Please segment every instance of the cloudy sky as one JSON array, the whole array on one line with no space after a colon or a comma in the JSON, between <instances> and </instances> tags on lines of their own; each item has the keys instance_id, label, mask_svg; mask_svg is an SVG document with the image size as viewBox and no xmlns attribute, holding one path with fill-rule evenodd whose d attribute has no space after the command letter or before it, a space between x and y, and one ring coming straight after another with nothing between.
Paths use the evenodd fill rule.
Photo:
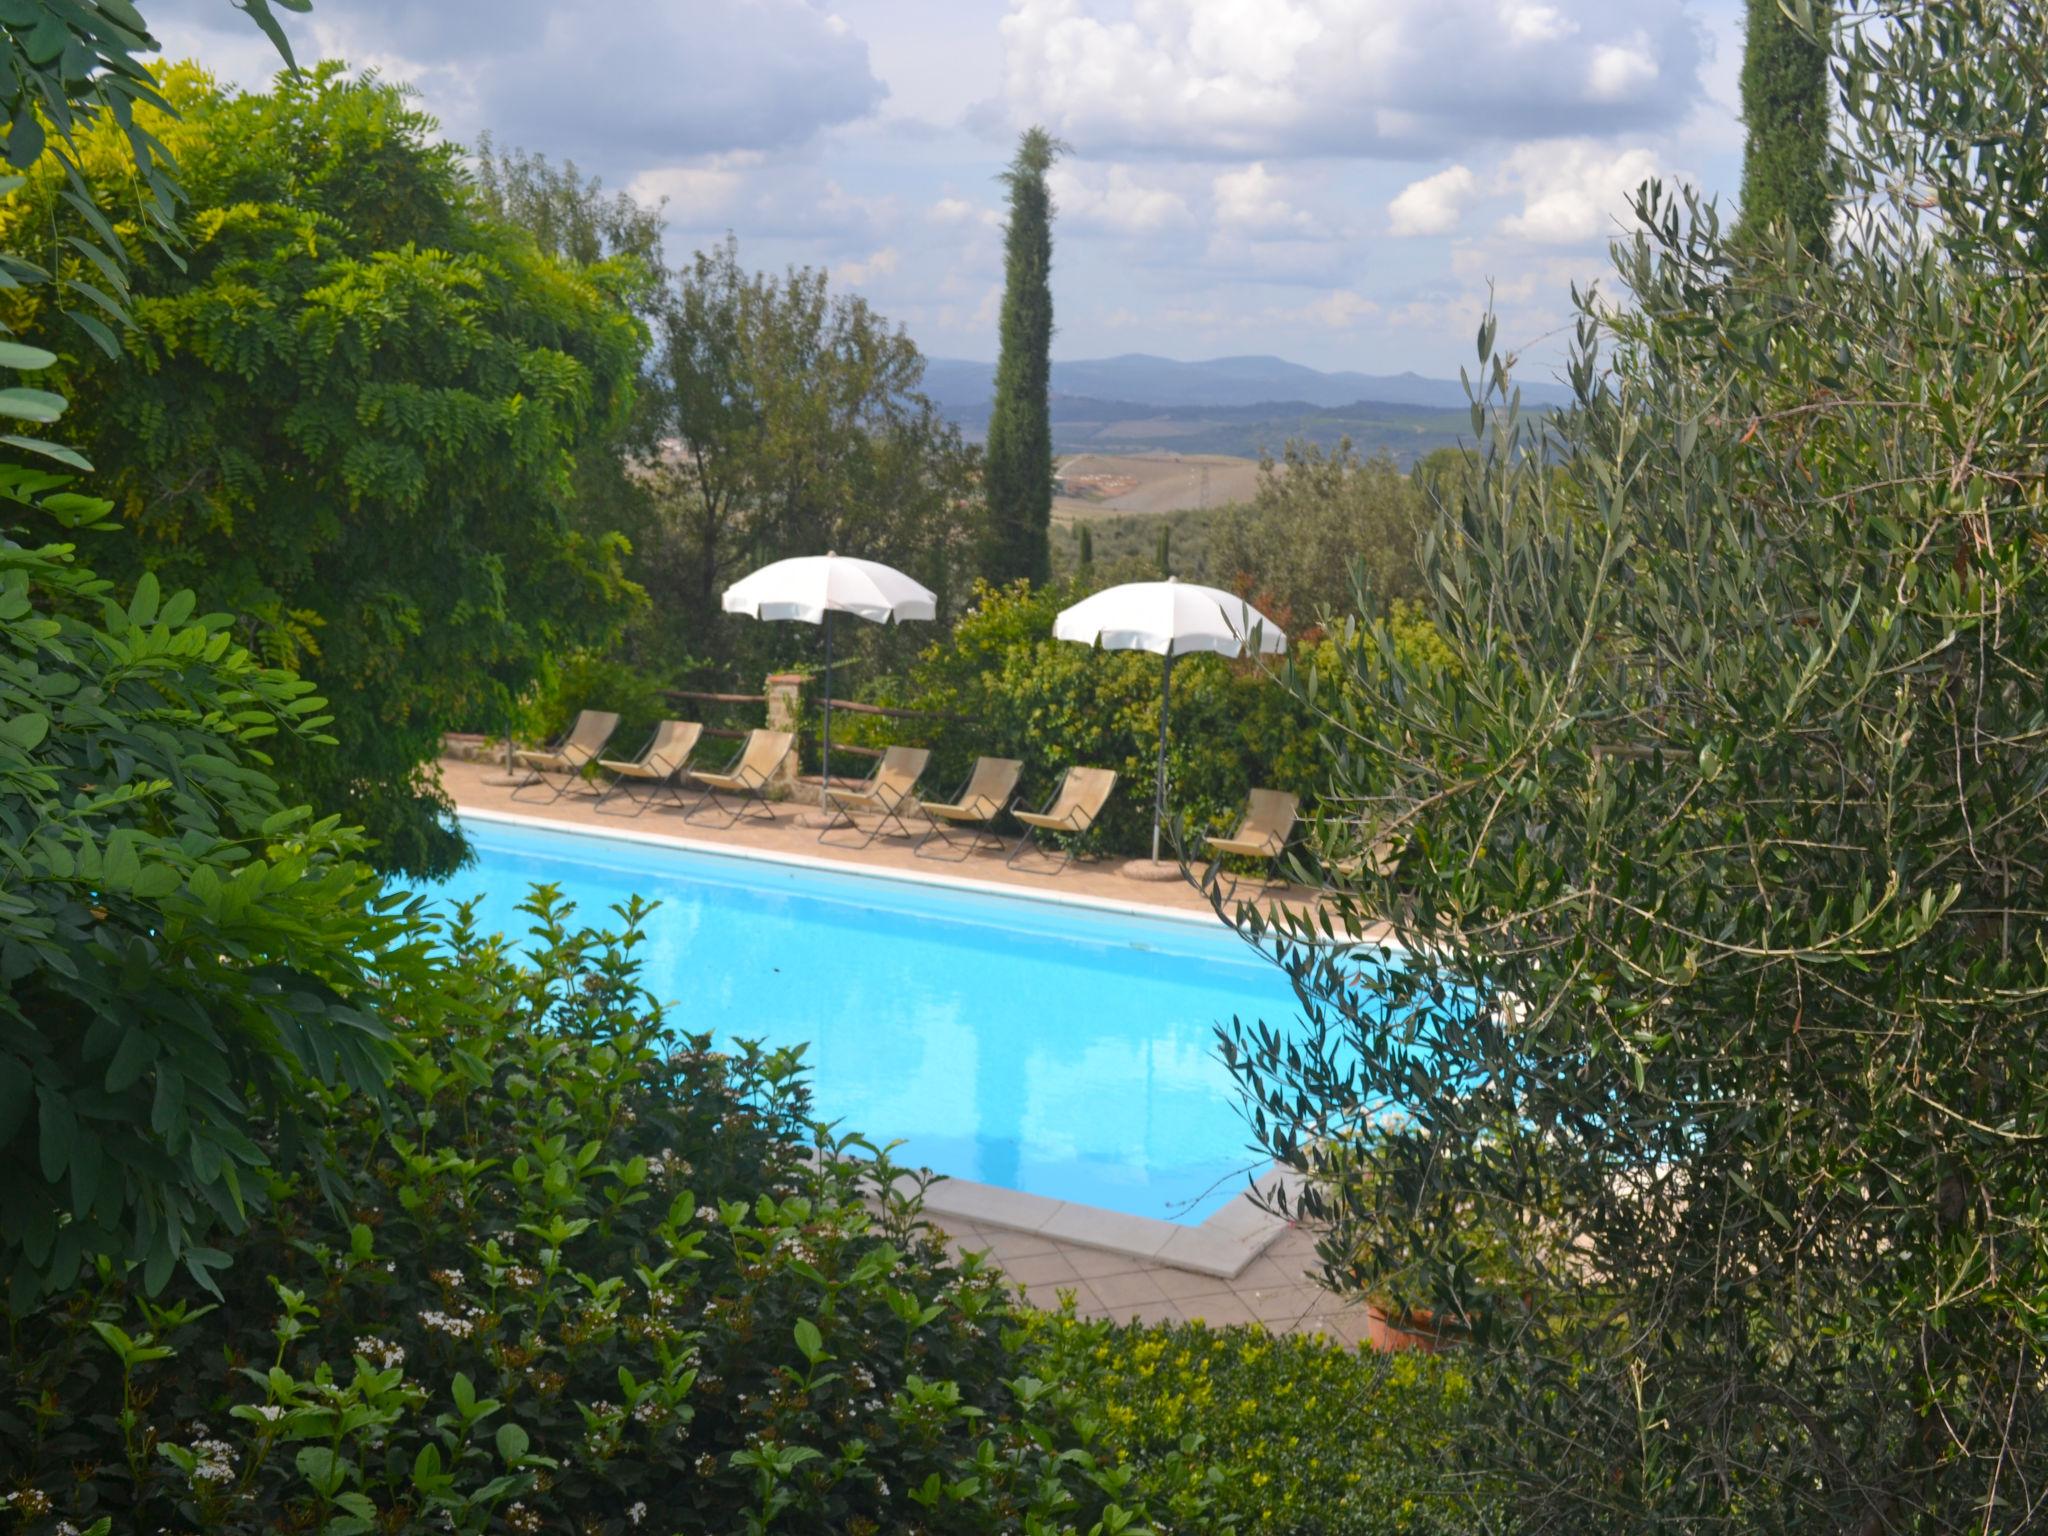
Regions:
<instances>
[{"instance_id":1,"label":"cloudy sky","mask_svg":"<svg viewBox=\"0 0 2048 1536\"><path fill-rule=\"evenodd\" d=\"M1001 171L1022 125L1044 123L1072 150L1056 171L1056 356L1078 358L1141 350L1181 358L1268 352L1319 367L1455 375L1492 282L1505 343L1554 359L1572 280L1598 277L1630 190L1648 175L1679 176L1729 200L1738 181L1741 134L1735 111L1742 0L606 0L317 0L310 16L286 17L302 59L338 56L412 84L454 138L481 133L576 163L647 199L666 199L671 260L732 230L752 264L821 263L938 355L992 358L1000 277ZM170 56L193 55L241 85L261 83L275 58L229 0L159 0L148 12Z\"/></svg>"}]
</instances>

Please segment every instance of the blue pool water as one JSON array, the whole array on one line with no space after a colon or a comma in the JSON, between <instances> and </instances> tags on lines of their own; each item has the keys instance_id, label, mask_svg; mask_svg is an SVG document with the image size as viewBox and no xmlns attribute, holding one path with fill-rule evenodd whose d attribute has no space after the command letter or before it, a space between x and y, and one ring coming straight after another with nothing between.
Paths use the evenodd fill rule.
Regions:
<instances>
[{"instance_id":1,"label":"blue pool water","mask_svg":"<svg viewBox=\"0 0 2048 1536\"><path fill-rule=\"evenodd\" d=\"M1255 1157L1229 1074L1217 1058L1214 1025L1233 1016L1291 1018L1296 1004L1282 974L1219 924L1184 922L475 820L464 824L479 861L436 889L447 898L479 898L479 924L517 937L528 921L513 909L533 883L557 883L589 924L607 923L609 907L634 893L661 904L649 921L644 980L681 1029L762 1038L772 1045L808 1042L817 1114L879 1141L903 1139L898 1160L990 1184L1156 1218L1197 1223L1242 1189Z\"/></svg>"}]
</instances>

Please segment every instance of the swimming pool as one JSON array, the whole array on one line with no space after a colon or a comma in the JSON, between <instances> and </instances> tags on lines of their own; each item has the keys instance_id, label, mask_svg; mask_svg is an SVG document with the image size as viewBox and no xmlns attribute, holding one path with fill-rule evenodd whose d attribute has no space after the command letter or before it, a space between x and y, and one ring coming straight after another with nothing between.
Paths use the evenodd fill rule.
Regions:
<instances>
[{"instance_id":1,"label":"swimming pool","mask_svg":"<svg viewBox=\"0 0 2048 1536\"><path fill-rule=\"evenodd\" d=\"M1245 1173L1265 1165L1251 1150L1232 1081L1215 1052L1214 1025L1235 1015L1284 1020L1297 1006L1283 975L1219 924L1137 914L471 818L464 825L478 862L433 890L450 899L477 899L480 925L519 937L528 921L513 909L534 883L554 882L594 926L631 893L661 904L649 920L643 979L680 1029L760 1038L773 1045L807 1042L817 1114L881 1141L902 1139L898 1160L999 1187L1181 1223L1198 1223L1245 1187Z\"/></svg>"}]
</instances>

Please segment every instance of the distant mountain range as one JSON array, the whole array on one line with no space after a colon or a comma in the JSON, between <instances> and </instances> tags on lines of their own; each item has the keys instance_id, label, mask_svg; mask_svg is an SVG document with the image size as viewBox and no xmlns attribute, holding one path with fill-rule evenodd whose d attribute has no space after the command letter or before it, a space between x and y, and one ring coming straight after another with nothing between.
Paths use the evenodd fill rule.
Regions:
<instances>
[{"instance_id":1,"label":"distant mountain range","mask_svg":"<svg viewBox=\"0 0 2048 1536\"><path fill-rule=\"evenodd\" d=\"M1464 408L1465 390L1458 380L1429 379L1411 372L1381 376L1351 371L1325 372L1272 356L1246 356L1184 362L1140 353L1101 359L1053 362L1051 373L1052 394L1156 407L1246 407L1278 402L1302 402L1315 407L1348 406L1359 402L1439 408ZM935 357L928 362L924 389L956 419L984 421L992 394L993 364ZM1533 406L1567 404L1569 392L1559 385L1531 380L1523 384L1524 401Z\"/></svg>"},{"instance_id":2,"label":"distant mountain range","mask_svg":"<svg viewBox=\"0 0 2048 1536\"><path fill-rule=\"evenodd\" d=\"M1051 413L1055 451L1126 453L1156 451L1254 456L1298 437L1328 447L1347 436L1364 454L1387 448L1404 466L1436 448L1450 446L1471 435L1466 395L1460 381L1428 379L1412 372L1392 375L1321 371L1268 355L1182 361L1141 354L1053 363ZM928 359L924 390L971 440L985 432L993 390L993 365L958 359ZM1536 408L1565 404L1570 393L1560 385L1530 381L1522 386L1525 404Z\"/></svg>"}]
</instances>

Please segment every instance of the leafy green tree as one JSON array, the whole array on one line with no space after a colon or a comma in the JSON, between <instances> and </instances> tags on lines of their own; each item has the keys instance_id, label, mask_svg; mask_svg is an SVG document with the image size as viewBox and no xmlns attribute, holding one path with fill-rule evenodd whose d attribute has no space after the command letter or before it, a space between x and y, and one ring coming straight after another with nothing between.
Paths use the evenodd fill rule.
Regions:
<instances>
[{"instance_id":1,"label":"leafy green tree","mask_svg":"<svg viewBox=\"0 0 2048 1536\"><path fill-rule=\"evenodd\" d=\"M1019 578L1042 583L1050 578L1050 521L1053 496L1053 458L1049 414L1049 352L1053 329L1051 273L1053 204L1046 177L1063 147L1041 127L1025 131L1010 167L1002 176L1010 191L1010 211L1005 238L1005 284L994 398L986 435L984 482L989 513L988 549L982 574L997 586Z\"/></svg>"},{"instance_id":2,"label":"leafy green tree","mask_svg":"<svg viewBox=\"0 0 2048 1536\"><path fill-rule=\"evenodd\" d=\"M773 647L790 656L814 638L806 627L735 625L722 616L722 588L758 565L789 556L836 552L887 562L911 573L939 595L942 619L963 597L976 520L971 501L973 457L921 388L925 360L907 334L878 315L857 295L833 294L824 271L794 268L781 277L746 270L730 237L683 268L660 318L657 364L661 435L671 445L653 467L655 527L635 531L636 574L652 594L667 643L751 671ZM897 643L886 632L863 625L856 647Z\"/></svg>"},{"instance_id":3,"label":"leafy green tree","mask_svg":"<svg viewBox=\"0 0 2048 1536\"><path fill-rule=\"evenodd\" d=\"M1278 460L1265 455L1253 501L1225 516L1212 539L1208 559L1211 574L1224 585L1244 586L1258 605L1291 634L1352 611L1357 597L1353 571L1362 566L1366 591L1377 604L1419 595L1421 580L1416 548L1427 505L1421 490L1384 451L1362 460L1347 439L1328 452L1312 444L1290 439Z\"/></svg>"},{"instance_id":4,"label":"leafy green tree","mask_svg":"<svg viewBox=\"0 0 2048 1536\"><path fill-rule=\"evenodd\" d=\"M2048 382L2048 267L2041 236L2048 36L2029 7L1873 7L1845 62L1853 192L1869 205L1830 263L1729 251L1708 206L1646 190L1638 235L1617 251L1625 303L1584 314L1572 370L1578 408L1540 431L1515 431L1498 375L1486 456L1428 541L1426 600L1459 670L1348 668L1345 707L1324 709L1331 783L1317 835L1341 895L1324 932L1388 931L1401 950L1339 949L1290 921L1267 931L1304 1003L1298 1025L1231 1029L1227 1045L1273 1151L1300 1172L1330 1278L1427 1313L1463 1338L1498 1419L1464 1437L1473 1462L1508 1479L1523 1530L1921 1533L2032 1529L2048 1472L2048 1158L2048 931L2037 872L2048 867L2048 563Z\"/></svg>"},{"instance_id":5,"label":"leafy green tree","mask_svg":"<svg viewBox=\"0 0 2048 1536\"><path fill-rule=\"evenodd\" d=\"M1830 108L1829 49L1830 7L1827 0L1804 0L1794 9L1787 0L1748 0L1743 66L1740 79L1742 111L1746 134L1740 204L1742 232L1755 238L1773 225L1784 225L1798 244L1816 254L1826 248L1834 207L1829 159Z\"/></svg>"},{"instance_id":6,"label":"leafy green tree","mask_svg":"<svg viewBox=\"0 0 2048 1536\"><path fill-rule=\"evenodd\" d=\"M492 219L527 230L545 255L587 271L609 264L637 264L640 274L658 277L662 270L663 203L650 206L623 192L606 195L601 178L584 176L573 161L556 165L544 155L518 148L502 149L487 132L480 137L473 156L476 191L479 203Z\"/></svg>"},{"instance_id":7,"label":"leafy green tree","mask_svg":"<svg viewBox=\"0 0 2048 1536\"><path fill-rule=\"evenodd\" d=\"M63 1287L96 1258L137 1264L151 1293L181 1264L205 1285L226 1256L207 1240L213 1228L237 1229L293 1160L294 1137L315 1081L336 1081L358 1095L379 1092L389 1057L375 989L420 962L408 943L412 919L383 897L354 837L282 799L267 756L281 742L320 744L327 718L309 686L233 644L226 615L201 616L189 590L167 597L146 573L127 602L77 562L72 542L23 542L22 522L99 535L109 504L64 491L61 478L8 476L0 539L0 1257L14 1306ZM284 1156L271 1158L258 1143L281 1135Z\"/></svg>"},{"instance_id":8,"label":"leafy green tree","mask_svg":"<svg viewBox=\"0 0 2048 1536\"><path fill-rule=\"evenodd\" d=\"M248 648L315 681L331 701L338 752L281 741L277 771L292 793L367 828L383 866L426 876L453 868L463 851L432 770L445 729L502 721L547 654L611 636L632 604L621 539L576 529L565 514L580 454L606 451L633 394L644 334L613 292L539 251L526 235L476 215L458 154L396 87L328 65L257 94L227 93L193 70L172 71L163 87L181 118L143 112L151 133L179 156L194 209L183 259L148 253L133 268L133 326L119 362L79 354L57 372L89 423L78 435L134 537L111 544L99 558L124 580L149 569L233 612ZM30 244L70 192L60 175L39 173L0 216L0 244ZM80 139L84 184L111 198L125 182L127 160L111 127ZM49 309L32 289L11 307L21 328L58 347ZM65 272L81 261L57 249L49 264Z\"/></svg>"}]
</instances>

